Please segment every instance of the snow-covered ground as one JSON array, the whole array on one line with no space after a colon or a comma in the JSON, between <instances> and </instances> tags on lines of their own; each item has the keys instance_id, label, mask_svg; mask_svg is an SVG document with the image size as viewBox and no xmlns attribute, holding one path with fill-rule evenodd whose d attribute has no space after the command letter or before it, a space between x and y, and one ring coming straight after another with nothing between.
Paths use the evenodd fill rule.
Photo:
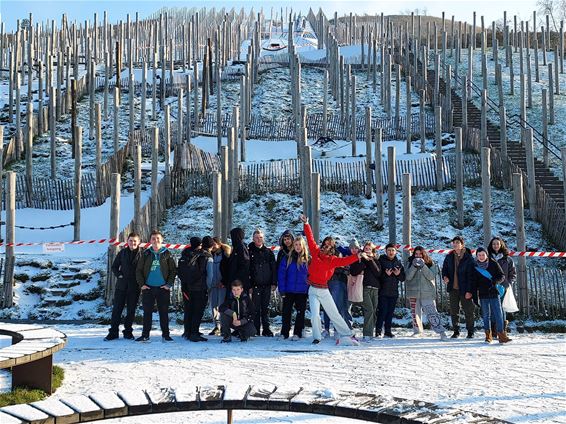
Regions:
<instances>
[{"instance_id":1,"label":"snow-covered ground","mask_svg":"<svg viewBox=\"0 0 566 424\"><path fill-rule=\"evenodd\" d=\"M428 330L420 340L409 337L411 330L395 330L396 339L379 339L358 347L336 347L333 339L327 339L317 346L311 345L309 338L295 342L264 338L255 338L245 344L234 341L231 345L219 344L219 337L211 337L207 343L192 343L181 340L181 327L174 324L172 333L175 343L161 344L159 329L154 328L150 344L139 344L121 339L113 342L102 342L108 327L96 326L62 326L56 327L70 337L67 346L55 356L55 363L65 368L65 382L54 396L133 388L158 389L162 387L233 384L300 386L311 389L327 389L334 392L342 390L361 391L431 402L447 407L454 407L520 423L566 423L566 377L563 371L566 367L566 341L564 335L546 334L512 334L514 341L504 347L498 344L486 345L480 336L473 340L458 339L442 342ZM235 423L280 423L284 422L347 423L342 419L331 419L303 414L278 414L235 411ZM143 417L143 422L178 422L219 423L225 415L219 412L196 413ZM141 422L128 418L111 422ZM135 333L139 335L140 327L135 326ZM209 327L203 326L202 331L208 333Z\"/></svg>"}]
</instances>

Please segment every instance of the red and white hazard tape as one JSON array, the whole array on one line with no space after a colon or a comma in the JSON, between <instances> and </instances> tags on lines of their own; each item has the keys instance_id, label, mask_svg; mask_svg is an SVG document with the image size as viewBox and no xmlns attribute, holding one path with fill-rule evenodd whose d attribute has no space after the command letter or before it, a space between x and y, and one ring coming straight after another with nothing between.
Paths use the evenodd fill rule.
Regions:
<instances>
[{"instance_id":1,"label":"red and white hazard tape","mask_svg":"<svg viewBox=\"0 0 566 424\"><path fill-rule=\"evenodd\" d=\"M523 257L536 257L559 258L566 258L566 252L543 252L521 251L510 251L508 256ZM106 244L118 247L122 247L128 244L115 239L95 239L93 240L67 241L63 242L54 242L58 244L73 245ZM22 242L16 243L0 243L0 247L4 246L9 247L41 246L50 243L34 242L30 242L28 243ZM178 250L182 250L191 246L188 244L165 243L163 246L169 249ZM427 249L427 253L448 254L452 252L452 249ZM410 245L396 245L397 249L402 250L413 250L414 247ZM147 248L151 245L148 241L144 243L140 243L140 247ZM377 245L376 250L384 250L387 245ZM271 250L278 250L280 246L270 246ZM471 253L475 253L474 249Z\"/></svg>"}]
</instances>

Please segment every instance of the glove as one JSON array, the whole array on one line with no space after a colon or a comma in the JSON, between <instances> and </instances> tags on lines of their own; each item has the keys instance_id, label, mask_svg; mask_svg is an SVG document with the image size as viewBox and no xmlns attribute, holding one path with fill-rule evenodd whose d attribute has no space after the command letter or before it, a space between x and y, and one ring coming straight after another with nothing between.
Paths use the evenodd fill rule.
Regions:
<instances>
[{"instance_id":1,"label":"glove","mask_svg":"<svg viewBox=\"0 0 566 424\"><path fill-rule=\"evenodd\" d=\"M413 261L413 266L417 267L418 268L422 268L420 267L424 266L424 260L421 258L414 258Z\"/></svg>"}]
</instances>

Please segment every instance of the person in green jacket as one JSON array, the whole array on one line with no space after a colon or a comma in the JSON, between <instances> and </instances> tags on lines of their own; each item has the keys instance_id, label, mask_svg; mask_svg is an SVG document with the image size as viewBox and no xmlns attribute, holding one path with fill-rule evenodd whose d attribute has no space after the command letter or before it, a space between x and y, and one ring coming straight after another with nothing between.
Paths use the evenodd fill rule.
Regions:
<instances>
[{"instance_id":1,"label":"person in green jacket","mask_svg":"<svg viewBox=\"0 0 566 424\"><path fill-rule=\"evenodd\" d=\"M143 343L149 341L149 335L151 328L153 307L156 302L159 315L160 325L162 333L162 342L172 342L169 331L169 321L168 312L170 300L170 291L173 286L177 270L175 261L170 252L166 247L162 246L163 240L163 236L159 230L153 230L150 239L151 246L144 251L137 265L136 272L136 279L141 289L142 295L143 317L143 326L142 335L135 340Z\"/></svg>"},{"instance_id":2,"label":"person in green jacket","mask_svg":"<svg viewBox=\"0 0 566 424\"><path fill-rule=\"evenodd\" d=\"M414 335L420 337L423 333L422 314L425 314L432 328L443 340L447 340L446 331L441 322L441 317L437 310L435 301L436 297L436 289L435 278L439 271L438 266L436 265L422 246L417 246L409 258L405 267L406 271L405 285L406 289L406 295L409 300L411 311Z\"/></svg>"}]
</instances>

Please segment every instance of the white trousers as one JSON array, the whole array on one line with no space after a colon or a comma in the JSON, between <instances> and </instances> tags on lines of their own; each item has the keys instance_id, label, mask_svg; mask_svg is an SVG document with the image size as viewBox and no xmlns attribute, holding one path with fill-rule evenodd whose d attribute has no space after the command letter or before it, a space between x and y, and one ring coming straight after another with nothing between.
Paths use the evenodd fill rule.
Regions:
<instances>
[{"instance_id":1,"label":"white trousers","mask_svg":"<svg viewBox=\"0 0 566 424\"><path fill-rule=\"evenodd\" d=\"M317 340L321 340L321 326L320 310L321 304L333 324L335 329L341 337L354 335L352 331L348 326L340 314L332 297L328 289L317 288L310 286L309 289L309 300L313 338Z\"/></svg>"}]
</instances>

